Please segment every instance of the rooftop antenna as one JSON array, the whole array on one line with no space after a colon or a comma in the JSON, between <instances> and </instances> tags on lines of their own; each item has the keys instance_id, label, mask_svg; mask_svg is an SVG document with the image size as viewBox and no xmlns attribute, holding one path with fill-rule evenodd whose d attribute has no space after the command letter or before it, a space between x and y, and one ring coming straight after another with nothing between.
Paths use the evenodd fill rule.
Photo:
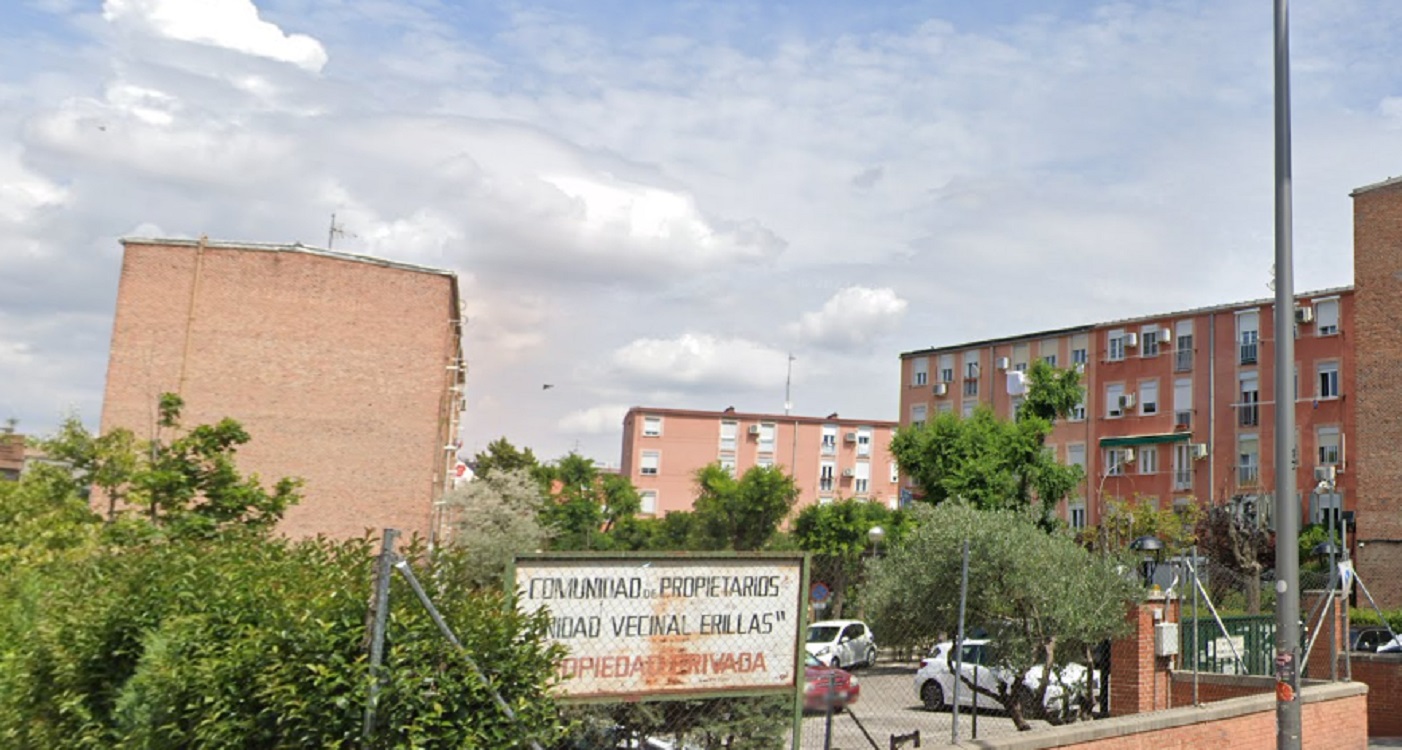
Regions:
<instances>
[{"instance_id":1,"label":"rooftop antenna","mask_svg":"<svg viewBox=\"0 0 1402 750\"><path fill-rule=\"evenodd\" d=\"M331 215L328 236L327 249L332 250L334 241L337 236L346 237L356 237L357 235L347 232L342 225L338 225L336 219L336 215L333 211Z\"/></svg>"},{"instance_id":2,"label":"rooftop antenna","mask_svg":"<svg viewBox=\"0 0 1402 750\"><path fill-rule=\"evenodd\" d=\"M795 358L790 351L787 360L787 368L785 392L784 412L787 417L790 413L792 408L791 393L791 386L792 364Z\"/></svg>"}]
</instances>

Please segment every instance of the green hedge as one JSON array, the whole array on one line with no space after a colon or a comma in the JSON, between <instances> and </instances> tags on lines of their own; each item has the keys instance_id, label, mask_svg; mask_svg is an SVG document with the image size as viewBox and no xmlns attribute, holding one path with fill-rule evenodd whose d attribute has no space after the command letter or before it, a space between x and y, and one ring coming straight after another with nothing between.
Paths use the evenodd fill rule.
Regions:
<instances>
[{"instance_id":1,"label":"green hedge","mask_svg":"<svg viewBox=\"0 0 1402 750\"><path fill-rule=\"evenodd\" d=\"M1380 625L1384 624L1384 618L1378 616L1378 612L1370 607L1366 608L1350 608L1350 623L1355 626L1372 625ZM1402 634L1402 609L1383 611L1386 622L1394 633Z\"/></svg>"},{"instance_id":2,"label":"green hedge","mask_svg":"<svg viewBox=\"0 0 1402 750\"><path fill-rule=\"evenodd\" d=\"M366 613L373 579L374 546L370 540L286 542L249 536L202 542L164 542L96 550L86 555L0 571L0 747L62 748L290 748L358 746L368 685ZM372 748L526 748L532 738L549 747L561 734L558 709L546 692L557 656L545 643L543 621L518 615L494 592L472 592L457 583L451 553L435 571L416 564L419 578L469 652L490 674L522 722L512 726L461 657L442 637L409 588L397 579L392 591L379 726Z\"/></svg>"}]
</instances>

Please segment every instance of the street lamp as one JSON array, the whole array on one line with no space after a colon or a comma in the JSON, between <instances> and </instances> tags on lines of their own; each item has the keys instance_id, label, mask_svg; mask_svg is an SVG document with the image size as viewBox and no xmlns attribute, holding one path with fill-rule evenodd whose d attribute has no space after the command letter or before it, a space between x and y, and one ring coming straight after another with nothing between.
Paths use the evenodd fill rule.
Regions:
<instances>
[{"instance_id":1,"label":"street lamp","mask_svg":"<svg viewBox=\"0 0 1402 750\"><path fill-rule=\"evenodd\" d=\"M1165 545L1161 539L1151 535L1145 535L1137 538L1130 544L1130 549L1141 553L1144 557L1143 565L1145 586L1157 588L1153 581L1156 568L1161 559Z\"/></svg>"},{"instance_id":2,"label":"street lamp","mask_svg":"<svg viewBox=\"0 0 1402 750\"><path fill-rule=\"evenodd\" d=\"M879 546L885 535L884 529L880 526L873 526L868 532L867 536L873 547L873 557L879 557Z\"/></svg>"}]
</instances>

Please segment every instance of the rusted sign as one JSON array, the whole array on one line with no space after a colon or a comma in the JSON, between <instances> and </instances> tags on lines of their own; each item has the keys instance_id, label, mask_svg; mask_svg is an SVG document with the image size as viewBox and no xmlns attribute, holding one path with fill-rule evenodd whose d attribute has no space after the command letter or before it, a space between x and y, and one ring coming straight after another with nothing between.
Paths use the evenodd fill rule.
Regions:
<instances>
[{"instance_id":1,"label":"rusted sign","mask_svg":"<svg viewBox=\"0 0 1402 750\"><path fill-rule=\"evenodd\" d=\"M550 637L569 650L559 667L559 694L569 698L637 698L664 695L795 687L801 608L804 599L802 558L742 558L732 557L623 558L533 557L516 560L514 581L518 607L527 613L546 608L551 616Z\"/></svg>"}]
</instances>

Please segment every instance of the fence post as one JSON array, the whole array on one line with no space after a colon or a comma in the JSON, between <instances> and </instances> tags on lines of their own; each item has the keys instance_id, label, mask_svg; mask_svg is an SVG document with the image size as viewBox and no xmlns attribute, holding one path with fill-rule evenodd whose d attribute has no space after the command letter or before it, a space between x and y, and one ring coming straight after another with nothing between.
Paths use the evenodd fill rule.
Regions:
<instances>
[{"instance_id":1,"label":"fence post","mask_svg":"<svg viewBox=\"0 0 1402 750\"><path fill-rule=\"evenodd\" d=\"M396 529L386 528L383 533L382 548L376 564L376 578L374 596L371 607L371 629L369 647L369 671L370 681L368 698L365 709L362 736L364 746L368 747L373 735L380 687L385 633L387 624L389 593L395 542L400 532Z\"/></svg>"}]
</instances>

